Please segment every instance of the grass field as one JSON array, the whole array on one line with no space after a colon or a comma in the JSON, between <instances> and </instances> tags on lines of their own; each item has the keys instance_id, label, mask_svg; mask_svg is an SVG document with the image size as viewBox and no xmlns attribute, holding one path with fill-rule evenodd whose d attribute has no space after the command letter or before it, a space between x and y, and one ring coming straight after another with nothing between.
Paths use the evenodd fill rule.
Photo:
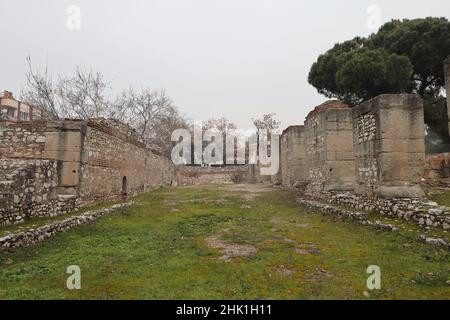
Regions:
<instances>
[{"instance_id":1,"label":"grass field","mask_svg":"<svg viewBox=\"0 0 450 320\"><path fill-rule=\"evenodd\" d=\"M258 186L212 186L163 189L135 198L137 204L104 217L89 225L70 230L36 246L17 249L11 253L0 253L0 299L434 299L450 299L450 252L420 242L402 233L391 233L340 221L307 212L295 202L297 196L286 191ZM66 289L66 267L77 264L81 270L81 290ZM381 269L381 290L369 291L366 286L368 265L378 265Z\"/></svg>"}]
</instances>

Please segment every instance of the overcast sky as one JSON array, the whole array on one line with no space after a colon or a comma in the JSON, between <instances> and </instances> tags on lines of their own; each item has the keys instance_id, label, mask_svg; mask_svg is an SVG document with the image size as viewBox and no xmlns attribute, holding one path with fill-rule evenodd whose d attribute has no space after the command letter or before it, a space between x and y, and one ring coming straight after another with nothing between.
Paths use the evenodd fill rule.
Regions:
<instances>
[{"instance_id":1,"label":"overcast sky","mask_svg":"<svg viewBox=\"0 0 450 320\"><path fill-rule=\"evenodd\" d=\"M181 111L193 119L202 120L212 117L225 116L243 128L248 128L252 117L257 117L265 113L276 112L284 127L293 124L301 124L310 109L326 100L307 81L309 68L319 55L336 43L349 39L357 35L366 36L373 32L377 24L377 11L381 23L397 18L413 18L431 16L450 16L450 0L406 1L388 1L344 0L338 1L308 0L107 0L66 1L62 0L0 0L0 90L11 90L18 96L25 80L26 56L30 55L36 68L43 68L48 61L49 70L54 74L71 74L77 66L102 72L112 83L114 94L131 85L138 87L164 88ZM76 14L67 14L67 8L75 4L80 10L80 29L73 18Z\"/></svg>"}]
</instances>

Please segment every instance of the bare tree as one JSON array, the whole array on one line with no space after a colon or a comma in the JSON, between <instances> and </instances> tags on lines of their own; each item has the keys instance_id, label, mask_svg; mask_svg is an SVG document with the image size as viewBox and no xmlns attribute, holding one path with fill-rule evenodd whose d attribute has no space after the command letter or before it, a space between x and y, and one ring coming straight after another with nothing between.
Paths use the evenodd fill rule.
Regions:
<instances>
[{"instance_id":1,"label":"bare tree","mask_svg":"<svg viewBox=\"0 0 450 320\"><path fill-rule=\"evenodd\" d=\"M24 89L21 94L21 99L32 105L39 107L43 112L42 116L45 118L59 118L60 114L58 96L56 87L48 73L47 64L43 73L33 71L30 55L27 57L28 69L26 76L26 84Z\"/></svg>"},{"instance_id":2,"label":"bare tree","mask_svg":"<svg viewBox=\"0 0 450 320\"><path fill-rule=\"evenodd\" d=\"M172 132L176 129L188 127L186 121L173 104L172 100L166 95L164 90L154 90L149 88L145 88L138 92L131 88L121 94L112 105L110 116L130 125L137 130L142 140L157 147L166 155L170 155L172 146L171 137Z\"/></svg>"},{"instance_id":3,"label":"bare tree","mask_svg":"<svg viewBox=\"0 0 450 320\"><path fill-rule=\"evenodd\" d=\"M258 138L257 143L257 155L260 156L259 149L261 141L267 141L268 145L268 153L271 154L271 137L272 133L277 133L279 129L281 123L275 119L276 113L263 114L262 119L252 119L257 131Z\"/></svg>"},{"instance_id":4,"label":"bare tree","mask_svg":"<svg viewBox=\"0 0 450 320\"><path fill-rule=\"evenodd\" d=\"M55 118L72 117L85 119L89 118L106 116L108 108L108 102L105 96L105 91L109 88L107 83L103 79L102 74L98 72L84 71L77 66L74 76L64 78L59 75L56 83L48 73L47 65L43 73L33 70L30 57L27 57L28 65L28 70L26 74L27 81L25 87L22 91L22 95L21 99L43 110L45 118Z\"/></svg>"},{"instance_id":5,"label":"bare tree","mask_svg":"<svg viewBox=\"0 0 450 320\"><path fill-rule=\"evenodd\" d=\"M42 74L33 70L30 57L28 59L27 83L22 93L22 100L42 109L47 118L79 118L83 119L104 117L118 120L128 125L137 131L142 140L157 147L166 155L170 155L172 146L171 135L174 130L180 128L188 128L187 122L174 105L171 99L166 95L164 90L154 90L147 87L138 92L131 87L123 92L111 102L107 97L107 91L110 87L100 72L85 71L78 66L73 76L69 77L59 77L55 83L49 75L47 66Z\"/></svg>"},{"instance_id":6,"label":"bare tree","mask_svg":"<svg viewBox=\"0 0 450 320\"><path fill-rule=\"evenodd\" d=\"M263 119L252 119L254 124L256 128L259 132L266 131L270 133L274 132L278 130L280 125L280 122L275 119L276 113L271 113L267 114L264 114L262 118Z\"/></svg>"},{"instance_id":7,"label":"bare tree","mask_svg":"<svg viewBox=\"0 0 450 320\"><path fill-rule=\"evenodd\" d=\"M207 120L202 123L203 131L210 129L216 130L221 133L225 135L228 131L233 130L238 128L235 124L224 117L220 117L222 118L211 118Z\"/></svg>"},{"instance_id":8,"label":"bare tree","mask_svg":"<svg viewBox=\"0 0 450 320\"><path fill-rule=\"evenodd\" d=\"M109 87L107 83L103 80L103 76L100 72L84 71L79 67L77 67L74 76L70 78L60 78L58 82L57 93L61 100L61 104L60 106L62 114L66 117L73 117L85 119L102 117L107 114L108 106L108 102L105 96L105 92Z\"/></svg>"},{"instance_id":9,"label":"bare tree","mask_svg":"<svg viewBox=\"0 0 450 320\"><path fill-rule=\"evenodd\" d=\"M223 147L223 162L225 165L227 158L227 147L226 143L227 135L230 131L237 129L237 126L232 122L224 117L218 118L211 118L206 121L202 123L202 128L203 132L208 130L212 130L222 135ZM203 142L203 148L209 143L206 141ZM235 154L236 147L235 145L234 150Z\"/></svg>"}]
</instances>

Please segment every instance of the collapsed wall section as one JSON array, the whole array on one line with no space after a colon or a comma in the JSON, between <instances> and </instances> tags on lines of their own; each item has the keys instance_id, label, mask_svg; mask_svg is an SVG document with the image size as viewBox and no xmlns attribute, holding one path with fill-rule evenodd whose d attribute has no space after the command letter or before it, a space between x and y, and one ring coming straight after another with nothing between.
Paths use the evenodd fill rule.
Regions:
<instances>
[{"instance_id":1,"label":"collapsed wall section","mask_svg":"<svg viewBox=\"0 0 450 320\"><path fill-rule=\"evenodd\" d=\"M308 169L307 180L308 178L308 189L314 191L353 190L355 181L354 166L354 159L352 142L353 138L352 125L351 108L339 101L329 101L317 107L306 116L304 132L306 151L306 166Z\"/></svg>"},{"instance_id":2,"label":"collapsed wall section","mask_svg":"<svg viewBox=\"0 0 450 320\"><path fill-rule=\"evenodd\" d=\"M354 132L353 137L354 150L356 159L356 178L355 193L371 197L393 198L398 197L421 197L425 195L419 185L422 176L425 157L423 105L420 96L412 94L388 94L379 96L353 108L352 112Z\"/></svg>"},{"instance_id":3,"label":"collapsed wall section","mask_svg":"<svg viewBox=\"0 0 450 320\"><path fill-rule=\"evenodd\" d=\"M306 155L304 129L304 125L299 125L295 126L291 126L284 130L280 138L280 149L281 157L280 155L281 177L283 186L287 186L288 187L305 183L307 180Z\"/></svg>"}]
</instances>

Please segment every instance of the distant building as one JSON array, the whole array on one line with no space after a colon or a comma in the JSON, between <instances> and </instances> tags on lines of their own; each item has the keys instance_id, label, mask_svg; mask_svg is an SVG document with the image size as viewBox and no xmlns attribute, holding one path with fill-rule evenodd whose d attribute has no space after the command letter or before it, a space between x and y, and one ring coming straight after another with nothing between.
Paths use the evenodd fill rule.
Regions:
<instances>
[{"instance_id":1,"label":"distant building","mask_svg":"<svg viewBox=\"0 0 450 320\"><path fill-rule=\"evenodd\" d=\"M0 99L0 130L10 123L18 122L23 121L29 121L42 118L42 111L38 108L17 100L13 96L12 92L4 91Z\"/></svg>"}]
</instances>

